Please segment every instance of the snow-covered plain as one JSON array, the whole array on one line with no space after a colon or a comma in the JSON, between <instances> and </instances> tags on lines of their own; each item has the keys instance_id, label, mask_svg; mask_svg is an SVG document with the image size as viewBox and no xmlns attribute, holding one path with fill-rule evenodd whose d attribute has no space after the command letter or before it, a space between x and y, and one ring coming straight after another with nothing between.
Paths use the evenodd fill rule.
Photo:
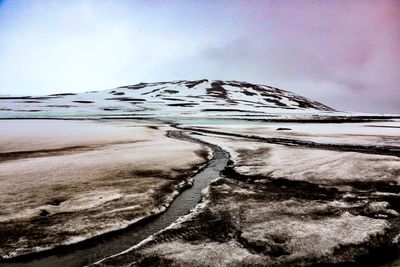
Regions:
<instances>
[{"instance_id":1,"label":"snow-covered plain","mask_svg":"<svg viewBox=\"0 0 400 267\"><path fill-rule=\"evenodd\" d=\"M186 127L205 129L212 130L224 133L236 133L244 135L258 136L268 138L286 138L296 140L303 140L326 144L345 144L368 145L387 145L400 147L400 120L396 119L388 121L359 122L347 123L297 123L257 122L247 122L239 123L233 120L218 124L197 123L188 121L181 123Z\"/></svg>"},{"instance_id":2,"label":"snow-covered plain","mask_svg":"<svg viewBox=\"0 0 400 267\"><path fill-rule=\"evenodd\" d=\"M393 156L389 156L352 152L333 151L324 149L316 149L269 144L238 139L226 138L215 136L201 136L200 139L217 145L230 153L231 158L234 163L234 169L238 174L246 176L264 176L272 179L283 178L293 180L305 181L320 184L332 185L355 181L362 182L378 182L380 181L400 185L400 158Z\"/></svg>"},{"instance_id":3,"label":"snow-covered plain","mask_svg":"<svg viewBox=\"0 0 400 267\"><path fill-rule=\"evenodd\" d=\"M373 154L281 145L265 143L232 136L215 135L204 132L196 132L195 128L216 130L222 132L262 134L266 136L272 135L281 124L262 127L247 126L237 127L226 125L188 125L192 131L192 136L201 140L221 147L230 153L231 163L223 174L225 178L219 178L210 185L202 201L193 213L180 219L177 223L147 239L135 247L120 254L99 262L106 266L120 266L127 262L134 262L136 266L214 266L309 266L315 264L348 264L365 259L364 263L369 265L368 256L387 258L385 252L397 246L400 230L398 222L400 215L400 157ZM362 135L365 128L367 135L385 137L385 132L368 132L371 127L356 125L348 125L341 130L339 125L331 124L327 128L334 129L335 139L329 140L337 144L344 143L340 138L349 133ZM328 130L305 124L301 131L293 130L294 134L304 135L306 128L309 136L327 134ZM399 133L392 132L396 139ZM373 144L372 138L368 143Z\"/></svg>"},{"instance_id":4,"label":"snow-covered plain","mask_svg":"<svg viewBox=\"0 0 400 267\"><path fill-rule=\"evenodd\" d=\"M183 131L194 139L217 146L230 153L230 160L220 177L211 183L202 201L191 214L182 217L168 228L151 236L131 249L100 262L104 265L175 266L305 266L316 264L345 264L362 260L367 263L370 256L385 255L399 244L400 182L400 122L397 115L366 114L336 111L322 104L274 87L235 81L216 81L200 80L136 84L98 92L44 96L0 96L0 118L8 120L0 120L0 223L1 255L7 257L50 248L55 245L72 243L119 228L164 210L181 188L189 183L188 174L196 170L210 158L210 151L205 146L171 139L166 136L166 130L175 129ZM82 121L43 120L44 119L86 119ZM140 119L142 123L134 122L130 119ZM23 118L42 120L13 120Z\"/></svg>"},{"instance_id":5,"label":"snow-covered plain","mask_svg":"<svg viewBox=\"0 0 400 267\"><path fill-rule=\"evenodd\" d=\"M259 184L220 178L211 184L200 207L193 214L183 218L173 226L162 231L130 250L101 262L105 266L120 266L127 262L135 262L135 266L261 266L309 266L316 263L322 264L349 263L354 262L357 257L364 256L374 249L392 242L393 232L388 221L374 216L385 213L385 209L368 213L364 211L366 204L361 201L353 203L345 200L333 200L335 193L328 190L315 190L314 195L300 192L303 188L296 190L274 184Z\"/></svg>"},{"instance_id":6,"label":"snow-covered plain","mask_svg":"<svg viewBox=\"0 0 400 267\"><path fill-rule=\"evenodd\" d=\"M0 128L8 130L0 132L0 209L1 257L9 257L50 248L56 245L74 243L109 231L123 228L134 222L164 210L177 194L180 189L188 184L188 173L195 170L207 161L208 150L199 145L172 139L165 136L168 127L122 122L102 123L80 121L0 121ZM173 154L175 160L170 160Z\"/></svg>"}]
</instances>

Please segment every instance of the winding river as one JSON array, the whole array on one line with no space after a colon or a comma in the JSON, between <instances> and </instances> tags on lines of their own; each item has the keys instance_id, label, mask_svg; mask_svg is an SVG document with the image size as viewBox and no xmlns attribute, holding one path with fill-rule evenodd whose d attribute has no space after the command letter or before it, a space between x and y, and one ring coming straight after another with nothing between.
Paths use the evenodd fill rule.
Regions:
<instances>
[{"instance_id":1,"label":"winding river","mask_svg":"<svg viewBox=\"0 0 400 267\"><path fill-rule=\"evenodd\" d=\"M201 191L208 186L213 179L217 178L226 165L229 158L229 154L216 146L208 144L187 136L182 131L169 131L169 137L185 141L198 143L209 146L213 151L213 157L205 168L194 176L194 182L193 186L185 190L175 199L164 213L144 220L125 229L102 235L77 244L59 247L49 251L29 255L0 263L0 267L7 266L35 266L40 267L61 266L78 267L92 263L104 258L121 252L137 244L151 235L156 233L165 228L182 216L187 214L201 201Z\"/></svg>"},{"instance_id":2,"label":"winding river","mask_svg":"<svg viewBox=\"0 0 400 267\"><path fill-rule=\"evenodd\" d=\"M164 213L146 219L127 228L99 236L82 242L77 244L59 247L49 251L29 255L6 261L0 262L0 267L7 266L36 266L40 267L55 266L65 266L78 267L90 264L98 261L102 259L119 253L137 244L151 235L163 230L180 217L189 213L198 204L201 199L201 191L209 185L212 180L218 177L220 172L224 169L229 159L229 154L225 151L218 147L188 136L183 133L186 131L177 131L175 130L168 133L169 137L185 141L192 142L208 146L213 150L213 157L205 168L194 176L194 182L193 186L185 190L175 199ZM388 267L399 266L399 258L393 261L379 266L384 267Z\"/></svg>"}]
</instances>

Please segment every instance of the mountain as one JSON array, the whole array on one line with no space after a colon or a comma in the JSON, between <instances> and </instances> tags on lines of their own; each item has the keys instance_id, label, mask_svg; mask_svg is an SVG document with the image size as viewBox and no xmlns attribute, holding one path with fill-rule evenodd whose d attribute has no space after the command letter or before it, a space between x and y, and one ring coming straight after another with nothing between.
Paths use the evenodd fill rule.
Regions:
<instances>
[{"instance_id":1,"label":"mountain","mask_svg":"<svg viewBox=\"0 0 400 267\"><path fill-rule=\"evenodd\" d=\"M292 113L317 113L334 111L334 109L315 101L313 101L293 93L269 86L237 81L220 81L199 80L195 81L181 81L146 83L124 86L109 90L97 91L75 94L71 93L57 94L36 97L30 96L17 97L13 96L0 96L0 116L5 117L9 116L32 117L85 116L127 115L148 116L237 116L259 116L271 114Z\"/></svg>"}]
</instances>

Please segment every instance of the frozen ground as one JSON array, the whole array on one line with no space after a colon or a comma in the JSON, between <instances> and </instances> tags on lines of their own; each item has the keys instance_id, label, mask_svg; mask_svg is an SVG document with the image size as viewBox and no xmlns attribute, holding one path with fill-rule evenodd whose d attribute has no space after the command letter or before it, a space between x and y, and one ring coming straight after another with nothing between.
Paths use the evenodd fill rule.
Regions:
<instances>
[{"instance_id":1,"label":"frozen ground","mask_svg":"<svg viewBox=\"0 0 400 267\"><path fill-rule=\"evenodd\" d=\"M349 123L287 123L265 122L250 122L241 124L234 121L227 122L223 124L210 125L206 123L198 124L189 121L182 124L186 127L204 128L210 130L218 131L226 133L236 133L244 135L258 136L268 138L287 138L297 140L302 140L328 144L345 144L368 145L387 145L400 147L400 120L394 119L389 121Z\"/></svg>"},{"instance_id":2,"label":"frozen ground","mask_svg":"<svg viewBox=\"0 0 400 267\"><path fill-rule=\"evenodd\" d=\"M321 189L314 195L300 192L305 188L292 189L280 184L258 184L227 179L220 179L211 184L203 205L198 211L184 218L178 223L144 242L134 249L128 252L101 262L105 266L121 266L130 263L134 266L304 266L319 263L336 263L351 262L373 250L390 242L389 236L393 237L393 233L390 229L390 223L382 219L372 217L379 212L361 215L364 205L334 199L335 191Z\"/></svg>"},{"instance_id":3,"label":"frozen ground","mask_svg":"<svg viewBox=\"0 0 400 267\"><path fill-rule=\"evenodd\" d=\"M230 153L234 170L239 174L245 176L264 176L272 179L283 178L305 181L321 184L341 184L354 181L365 182L379 182L392 183L400 185L400 158L393 156L387 156L363 153L334 151L326 149L314 149L299 147L287 146L257 142L247 140L227 138L214 136L208 137L198 137L201 139L218 145Z\"/></svg>"},{"instance_id":4,"label":"frozen ground","mask_svg":"<svg viewBox=\"0 0 400 267\"><path fill-rule=\"evenodd\" d=\"M209 159L211 146L221 158L213 161L198 177L207 177L200 183L206 183L215 178L206 191L202 201L193 212L126 251L101 261L101 265L136 266L346 266L351 263L366 266L387 261L392 257L399 257L400 223L400 122L398 115L363 114L337 111L322 104L274 87L235 81L216 81L201 80L135 84L104 91L77 94L61 94L46 96L0 96L0 118L11 120L0 120L0 255L6 258L79 241L116 229L123 228L137 220L162 212L185 185L190 183L189 176ZM197 199L199 189L194 197L187 189L167 211L180 211L188 203L180 203L179 199ZM12 120L21 118L94 119L102 122L77 121ZM138 242L152 233L153 221L142 225L144 235ZM60 262L54 254L52 259L40 261L70 263L67 256ZM174 128L179 130L168 135L188 142L167 138L166 132ZM222 174L217 174L228 160L227 151L231 156ZM141 119L142 123L132 122L132 118ZM154 222L163 221L162 214ZM34 266L35 262L27 262L26 266Z\"/></svg>"},{"instance_id":5,"label":"frozen ground","mask_svg":"<svg viewBox=\"0 0 400 267\"><path fill-rule=\"evenodd\" d=\"M208 149L198 145L165 137L168 127L122 122L103 123L80 121L0 121L0 148L0 252L2 257L9 257L50 248L56 245L72 243L112 230L123 228L136 221L164 210L181 188L188 184L189 175L208 160Z\"/></svg>"},{"instance_id":6,"label":"frozen ground","mask_svg":"<svg viewBox=\"0 0 400 267\"><path fill-rule=\"evenodd\" d=\"M153 236L128 251L102 261L98 264L106 266L262 266L309 266L315 264L352 264L356 263L360 266L373 266L378 262L387 260L398 252L400 229L400 160L398 156L381 155L366 151L364 153L273 144L233 136L213 135L202 131L194 132L191 136L219 146L230 153L231 161L223 172L223 176L211 184L202 202L193 213L180 219L177 223ZM246 132L266 135L275 130L253 128L254 132L243 127L216 126L208 127L203 124L201 130L208 129L223 131ZM335 139L341 145L340 136L349 133L345 126L342 130L338 125L330 125L337 129ZM398 133L392 132L397 143ZM355 132L362 135L363 127ZM326 134L313 131L308 134ZM317 129L306 125L311 130ZM372 134L366 130L366 135Z\"/></svg>"}]
</instances>

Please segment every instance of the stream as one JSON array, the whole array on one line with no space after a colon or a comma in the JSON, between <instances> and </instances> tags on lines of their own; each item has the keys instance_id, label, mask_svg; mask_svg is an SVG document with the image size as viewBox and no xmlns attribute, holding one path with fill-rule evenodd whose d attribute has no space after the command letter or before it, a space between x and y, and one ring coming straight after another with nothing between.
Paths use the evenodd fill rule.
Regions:
<instances>
[{"instance_id":1,"label":"stream","mask_svg":"<svg viewBox=\"0 0 400 267\"><path fill-rule=\"evenodd\" d=\"M220 173L226 166L229 158L229 154L217 146L206 143L194 138L185 135L183 131L175 131L168 131L168 137L176 139L196 143L210 147L213 151L213 157L205 168L194 176L194 181L193 186L185 190L178 195L164 213L143 220L124 229L112 232L75 244L66 246L62 246L48 251L31 254L4 261L0 261L0 267L7 266L36 266L40 267L65 266L78 267L90 264L119 253L128 249L142 241L148 237L166 228L180 217L189 213L201 201L201 191L209 185L211 181L218 177ZM398 258L386 263L379 264L380 267L394 267L400 265ZM200 132L203 130L193 129L184 129ZM325 149L332 149L331 146ZM391 151L386 153L393 153Z\"/></svg>"},{"instance_id":2,"label":"stream","mask_svg":"<svg viewBox=\"0 0 400 267\"><path fill-rule=\"evenodd\" d=\"M186 136L181 131L170 131L168 136L177 139L185 141L193 142L209 146L213 151L213 157L205 168L194 176L194 181L193 186L185 190L178 195L164 213L146 219L127 228L99 236L79 243L66 246L62 246L48 251L23 256L0 262L0 266L19 266L30 267L35 266L40 267L61 266L78 267L95 262L107 257L121 252L137 244L151 235L156 233L165 228L182 216L188 214L201 201L201 191L209 185L211 181L218 177L220 172L224 169L229 158L229 154L218 147L213 145L207 144L196 139Z\"/></svg>"}]
</instances>

